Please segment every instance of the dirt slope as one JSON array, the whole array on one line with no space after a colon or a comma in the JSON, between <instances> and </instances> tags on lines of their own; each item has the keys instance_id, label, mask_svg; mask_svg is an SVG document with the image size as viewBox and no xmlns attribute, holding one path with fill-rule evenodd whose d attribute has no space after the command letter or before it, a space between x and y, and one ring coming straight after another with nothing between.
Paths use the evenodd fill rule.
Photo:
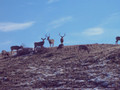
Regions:
<instances>
[{"instance_id":1,"label":"dirt slope","mask_svg":"<svg viewBox=\"0 0 120 90\"><path fill-rule=\"evenodd\" d=\"M44 53L31 54L8 58L4 59L0 58L0 89L3 90L10 90L8 89L17 90L29 90L34 89L32 90L39 89L84 89L82 90L87 89L91 90L96 89L103 89L110 90L119 89L120 87L120 47L119 45L105 44L89 44L91 45L86 45L90 51L90 53L84 50L79 50L79 45L70 46L66 46L62 49L57 50L57 48L56 47L52 48L48 48Z\"/></svg>"}]
</instances>

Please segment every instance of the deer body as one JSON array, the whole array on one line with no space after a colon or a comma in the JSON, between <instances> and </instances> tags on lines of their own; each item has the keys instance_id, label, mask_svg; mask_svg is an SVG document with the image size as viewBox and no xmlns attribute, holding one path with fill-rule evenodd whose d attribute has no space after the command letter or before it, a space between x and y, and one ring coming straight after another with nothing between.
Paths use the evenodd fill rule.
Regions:
<instances>
[{"instance_id":1,"label":"deer body","mask_svg":"<svg viewBox=\"0 0 120 90\"><path fill-rule=\"evenodd\" d=\"M53 48L54 44L54 39L46 39L49 41L50 47L52 46Z\"/></svg>"},{"instance_id":2,"label":"deer body","mask_svg":"<svg viewBox=\"0 0 120 90\"><path fill-rule=\"evenodd\" d=\"M41 38L43 41L39 42L35 42L34 45L34 50L39 46L42 48L44 44L44 41L46 38L42 39L44 38Z\"/></svg>"},{"instance_id":3,"label":"deer body","mask_svg":"<svg viewBox=\"0 0 120 90\"><path fill-rule=\"evenodd\" d=\"M54 44L54 39L50 39L50 35L48 36L46 35L48 41L50 45L50 48L52 46L53 48Z\"/></svg>"},{"instance_id":4,"label":"deer body","mask_svg":"<svg viewBox=\"0 0 120 90\"><path fill-rule=\"evenodd\" d=\"M11 46L11 54L13 50L17 50L17 53L19 49L23 49L23 46Z\"/></svg>"},{"instance_id":5,"label":"deer body","mask_svg":"<svg viewBox=\"0 0 120 90\"><path fill-rule=\"evenodd\" d=\"M61 42L62 45L64 41L63 37L62 36L60 40Z\"/></svg>"},{"instance_id":6,"label":"deer body","mask_svg":"<svg viewBox=\"0 0 120 90\"><path fill-rule=\"evenodd\" d=\"M120 39L120 37L116 37L116 44L118 44L118 42Z\"/></svg>"}]
</instances>

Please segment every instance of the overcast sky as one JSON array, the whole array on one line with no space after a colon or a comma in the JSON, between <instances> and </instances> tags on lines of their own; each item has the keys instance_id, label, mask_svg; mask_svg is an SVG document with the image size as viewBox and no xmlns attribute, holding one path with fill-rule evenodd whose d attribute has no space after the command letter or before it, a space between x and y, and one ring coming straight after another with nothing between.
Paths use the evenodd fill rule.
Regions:
<instances>
[{"instance_id":1,"label":"overcast sky","mask_svg":"<svg viewBox=\"0 0 120 90\"><path fill-rule=\"evenodd\" d=\"M2 50L6 50L10 51L10 46L23 44L27 47L34 47L34 42L38 42L41 41L41 38L45 38L45 34L50 34L51 38L55 40L55 46L59 45L60 43L60 38L59 34L60 32L62 36L65 32L66 36L64 37L65 41L64 44L67 45L89 44L99 43L100 44L104 43L107 44L115 44L115 38L116 36L120 36L120 0L0 0L0 51ZM49 45L47 40L45 40L45 47L48 47Z\"/></svg>"}]
</instances>

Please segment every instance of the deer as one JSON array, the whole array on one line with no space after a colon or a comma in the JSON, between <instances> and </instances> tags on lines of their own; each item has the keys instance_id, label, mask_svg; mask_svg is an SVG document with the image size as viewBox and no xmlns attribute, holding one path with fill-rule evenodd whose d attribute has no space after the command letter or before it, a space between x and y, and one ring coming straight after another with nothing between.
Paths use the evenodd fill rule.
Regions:
<instances>
[{"instance_id":1,"label":"deer","mask_svg":"<svg viewBox=\"0 0 120 90\"><path fill-rule=\"evenodd\" d=\"M39 45L42 49L45 42L45 39L47 38L40 38L43 40L40 42L35 42L34 45L34 52Z\"/></svg>"},{"instance_id":2,"label":"deer","mask_svg":"<svg viewBox=\"0 0 120 90\"><path fill-rule=\"evenodd\" d=\"M83 45L79 45L79 50L84 49L82 50L86 50L89 54L89 50L87 46Z\"/></svg>"},{"instance_id":3,"label":"deer","mask_svg":"<svg viewBox=\"0 0 120 90\"><path fill-rule=\"evenodd\" d=\"M46 35L47 39L50 45L50 48L52 46L53 48L54 44L54 39L50 39L50 33L48 37L46 33Z\"/></svg>"},{"instance_id":4,"label":"deer","mask_svg":"<svg viewBox=\"0 0 120 90\"><path fill-rule=\"evenodd\" d=\"M58 45L57 50L60 49L61 49L65 46L63 44L59 44L59 47Z\"/></svg>"},{"instance_id":5,"label":"deer","mask_svg":"<svg viewBox=\"0 0 120 90\"><path fill-rule=\"evenodd\" d=\"M62 37L59 32L59 36L61 37L60 41L62 45L64 41L64 39L65 33Z\"/></svg>"},{"instance_id":6,"label":"deer","mask_svg":"<svg viewBox=\"0 0 120 90\"><path fill-rule=\"evenodd\" d=\"M4 56L7 57L5 56L9 57L9 52L5 51L7 50L2 50L2 54L1 52L3 58Z\"/></svg>"},{"instance_id":7,"label":"deer","mask_svg":"<svg viewBox=\"0 0 120 90\"><path fill-rule=\"evenodd\" d=\"M33 48L24 48L20 50L19 49L17 55L20 56L20 55L33 54L34 53Z\"/></svg>"},{"instance_id":8,"label":"deer","mask_svg":"<svg viewBox=\"0 0 120 90\"><path fill-rule=\"evenodd\" d=\"M118 42L120 39L119 35L117 38L116 36L116 44L118 44Z\"/></svg>"},{"instance_id":9,"label":"deer","mask_svg":"<svg viewBox=\"0 0 120 90\"><path fill-rule=\"evenodd\" d=\"M11 55L14 49L15 50L18 52L19 49L23 49L23 48L22 44L21 46L11 46Z\"/></svg>"}]
</instances>

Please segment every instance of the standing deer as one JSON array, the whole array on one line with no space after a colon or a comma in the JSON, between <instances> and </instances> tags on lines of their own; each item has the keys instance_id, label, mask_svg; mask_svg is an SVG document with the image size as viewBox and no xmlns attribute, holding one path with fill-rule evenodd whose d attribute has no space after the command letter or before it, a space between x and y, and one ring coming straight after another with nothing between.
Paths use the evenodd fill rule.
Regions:
<instances>
[{"instance_id":1,"label":"standing deer","mask_svg":"<svg viewBox=\"0 0 120 90\"><path fill-rule=\"evenodd\" d=\"M23 49L23 46L11 46L11 55L14 49L15 50L18 52L19 49Z\"/></svg>"},{"instance_id":2,"label":"standing deer","mask_svg":"<svg viewBox=\"0 0 120 90\"><path fill-rule=\"evenodd\" d=\"M120 37L116 37L116 44L118 44L118 42L120 39Z\"/></svg>"},{"instance_id":3,"label":"standing deer","mask_svg":"<svg viewBox=\"0 0 120 90\"><path fill-rule=\"evenodd\" d=\"M40 46L42 49L46 38L42 39L44 38L40 38L43 40L40 42L35 42L34 45L34 49L35 51L37 47Z\"/></svg>"},{"instance_id":4,"label":"standing deer","mask_svg":"<svg viewBox=\"0 0 120 90\"><path fill-rule=\"evenodd\" d=\"M65 33L62 37L59 32L59 36L61 37L60 41L62 45L64 41L63 37L64 39Z\"/></svg>"},{"instance_id":5,"label":"standing deer","mask_svg":"<svg viewBox=\"0 0 120 90\"><path fill-rule=\"evenodd\" d=\"M50 33L48 37L46 33L46 35L47 39L50 45L50 48L52 46L53 48L54 44L54 39L50 39Z\"/></svg>"}]
</instances>

